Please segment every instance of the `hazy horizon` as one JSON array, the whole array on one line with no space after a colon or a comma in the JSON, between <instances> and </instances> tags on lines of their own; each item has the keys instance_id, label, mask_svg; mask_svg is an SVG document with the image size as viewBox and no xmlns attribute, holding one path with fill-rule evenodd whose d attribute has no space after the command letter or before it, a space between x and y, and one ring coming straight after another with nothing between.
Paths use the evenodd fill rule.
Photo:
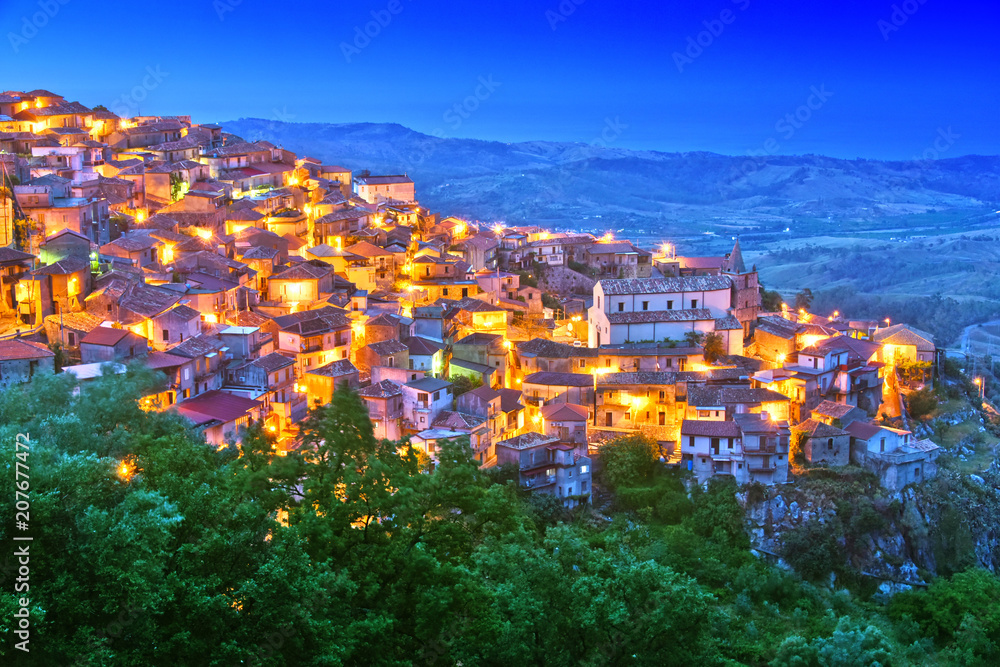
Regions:
<instances>
[{"instance_id":1,"label":"hazy horizon","mask_svg":"<svg viewBox=\"0 0 1000 667\"><path fill-rule=\"evenodd\" d=\"M1000 46L995 38L1000 7L961 0L948 4L914 0L844 5L789 5L761 0L730 0L671 7L630 0L530 0L512 5L485 2L472 6L443 1L380 0L342 7L291 0L278 12L258 0L176 0L171 10L199 27L198 41L184 48L166 37L118 49L130 55L88 75L67 64L66 45L79 43L80 32L128 35L133 29L134 7L123 0L108 0L99 19L85 3L58 0L45 15L36 0L14 0L0 5L0 25L5 27L0 56L4 89L50 88L74 101L144 114L188 114L204 122L246 117L303 122L396 122L424 133L510 142L533 140L592 142L610 120L625 127L608 145L666 152L706 151L723 154L817 154L843 158L911 160L933 150L940 131L956 137L938 156L1000 154L1000 138L995 119L1000 97ZM265 29L271 41L254 40Z\"/></svg>"}]
</instances>

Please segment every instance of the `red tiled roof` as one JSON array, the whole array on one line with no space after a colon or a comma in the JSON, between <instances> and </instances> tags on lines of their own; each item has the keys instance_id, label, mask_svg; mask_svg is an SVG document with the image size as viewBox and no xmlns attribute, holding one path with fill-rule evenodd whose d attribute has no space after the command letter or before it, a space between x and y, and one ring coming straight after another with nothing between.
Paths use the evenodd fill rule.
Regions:
<instances>
[{"instance_id":1,"label":"red tiled roof","mask_svg":"<svg viewBox=\"0 0 1000 667\"><path fill-rule=\"evenodd\" d=\"M107 346L114 346L129 334L130 330L99 326L92 330L81 340L81 344L89 344Z\"/></svg>"},{"instance_id":2,"label":"red tiled roof","mask_svg":"<svg viewBox=\"0 0 1000 667\"><path fill-rule=\"evenodd\" d=\"M44 344L32 341L20 340L10 340L0 341L0 361L27 359L35 359L55 356L53 352Z\"/></svg>"},{"instance_id":3,"label":"red tiled roof","mask_svg":"<svg viewBox=\"0 0 1000 667\"><path fill-rule=\"evenodd\" d=\"M239 419L252 410L264 404L259 401L225 393L217 390L213 390L177 404L176 408L178 412L198 424L208 421L215 420L225 423Z\"/></svg>"},{"instance_id":4,"label":"red tiled roof","mask_svg":"<svg viewBox=\"0 0 1000 667\"><path fill-rule=\"evenodd\" d=\"M740 437L741 433L739 425L734 422L730 421L688 420L684 420L681 431L682 435L702 436L713 437Z\"/></svg>"}]
</instances>

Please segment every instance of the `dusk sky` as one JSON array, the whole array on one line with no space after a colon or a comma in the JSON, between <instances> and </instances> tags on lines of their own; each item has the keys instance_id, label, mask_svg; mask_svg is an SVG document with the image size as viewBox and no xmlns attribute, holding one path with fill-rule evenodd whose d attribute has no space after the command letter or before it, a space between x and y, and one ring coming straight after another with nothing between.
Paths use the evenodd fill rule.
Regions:
<instances>
[{"instance_id":1,"label":"dusk sky","mask_svg":"<svg viewBox=\"0 0 1000 667\"><path fill-rule=\"evenodd\" d=\"M85 104L152 114L190 114L197 123L248 117L305 122L396 122L425 133L506 141L542 139L590 142L612 121L622 128L613 146L668 151L761 152L897 159L920 157L945 132L950 138L940 157L1000 153L1000 40L998 3L943 0L803 2L736 0L690 3L658 3L618 0L528 0L517 2L445 2L402 0L347 3L243 0L173 0L159 13L142 3L108 0L97 5L79 0L4 0L0 5L0 90L48 89Z\"/></svg>"}]
</instances>

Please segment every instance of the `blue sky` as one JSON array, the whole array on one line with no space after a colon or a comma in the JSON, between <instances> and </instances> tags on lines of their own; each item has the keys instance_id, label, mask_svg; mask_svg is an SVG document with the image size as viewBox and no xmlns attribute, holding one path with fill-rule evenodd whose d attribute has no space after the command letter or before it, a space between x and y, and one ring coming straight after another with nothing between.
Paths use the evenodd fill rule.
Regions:
<instances>
[{"instance_id":1,"label":"blue sky","mask_svg":"<svg viewBox=\"0 0 1000 667\"><path fill-rule=\"evenodd\" d=\"M426 133L507 141L542 140L594 141L611 122L618 127L610 144L624 148L727 153L821 154L851 158L909 159L948 144L939 157L1000 153L1000 52L998 3L934 0L900 2L720 0L691 3L636 2L629 0L526 0L518 2L440 2L432 0L378 0L347 3L245 0L174 0L165 4L106 0L98 5L80 0L4 0L0 5L0 89L47 88L88 105L126 106L148 114L189 114L202 123L248 116L306 122L396 122Z\"/></svg>"}]
</instances>

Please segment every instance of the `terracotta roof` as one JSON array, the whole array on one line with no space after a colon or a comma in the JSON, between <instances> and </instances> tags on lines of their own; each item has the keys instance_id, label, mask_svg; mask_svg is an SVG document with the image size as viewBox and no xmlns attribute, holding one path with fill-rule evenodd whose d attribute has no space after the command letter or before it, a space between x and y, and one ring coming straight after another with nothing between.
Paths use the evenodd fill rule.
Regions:
<instances>
[{"instance_id":1,"label":"terracotta roof","mask_svg":"<svg viewBox=\"0 0 1000 667\"><path fill-rule=\"evenodd\" d=\"M332 271L331 267L321 268L307 262L302 262L292 267L284 270L271 276L270 281L281 280L316 280L329 275Z\"/></svg>"},{"instance_id":2,"label":"terracotta roof","mask_svg":"<svg viewBox=\"0 0 1000 667\"><path fill-rule=\"evenodd\" d=\"M851 410L858 409L854 406L835 402L834 401L824 400L817 407L813 408L811 412L838 419L842 418L848 414Z\"/></svg>"},{"instance_id":3,"label":"terracotta roof","mask_svg":"<svg viewBox=\"0 0 1000 667\"><path fill-rule=\"evenodd\" d=\"M294 365L295 361L276 352L272 352L251 362L251 366L259 367L267 373L269 373Z\"/></svg>"},{"instance_id":4,"label":"terracotta roof","mask_svg":"<svg viewBox=\"0 0 1000 667\"><path fill-rule=\"evenodd\" d=\"M353 373L357 373L358 369L354 365L349 359L341 359L316 369L307 370L306 373L328 377L339 377Z\"/></svg>"},{"instance_id":5,"label":"terracotta roof","mask_svg":"<svg viewBox=\"0 0 1000 667\"><path fill-rule=\"evenodd\" d=\"M61 260L36 269L32 273L35 275L65 275L89 269L89 264L86 260L75 257L68 257Z\"/></svg>"},{"instance_id":6,"label":"terracotta roof","mask_svg":"<svg viewBox=\"0 0 1000 667\"><path fill-rule=\"evenodd\" d=\"M446 428L452 430L472 430L486 422L485 418L465 413L454 411L442 411L433 421L431 425L434 428Z\"/></svg>"},{"instance_id":7,"label":"terracotta roof","mask_svg":"<svg viewBox=\"0 0 1000 667\"><path fill-rule=\"evenodd\" d=\"M389 340L372 343L367 346L372 351L379 356L385 356L393 354L397 354L404 351L408 351L408 346L396 339Z\"/></svg>"},{"instance_id":8,"label":"terracotta roof","mask_svg":"<svg viewBox=\"0 0 1000 667\"><path fill-rule=\"evenodd\" d=\"M564 404L549 404L542 407L541 412L544 419L548 421L586 421L589 417L589 412L587 408L579 405L562 403Z\"/></svg>"},{"instance_id":9,"label":"terracotta roof","mask_svg":"<svg viewBox=\"0 0 1000 667\"><path fill-rule=\"evenodd\" d=\"M596 348L579 347L543 338L537 337L528 341L515 343L519 355L529 357L562 358L580 357L593 358L598 356L600 351Z\"/></svg>"},{"instance_id":10,"label":"terracotta roof","mask_svg":"<svg viewBox=\"0 0 1000 667\"><path fill-rule=\"evenodd\" d=\"M615 279L601 280L599 283L603 290L605 295L612 296L639 294L655 294L708 291L730 289L732 285L731 279L725 276L691 276L693 277L665 278Z\"/></svg>"},{"instance_id":11,"label":"terracotta roof","mask_svg":"<svg viewBox=\"0 0 1000 667\"><path fill-rule=\"evenodd\" d=\"M250 411L264 405L259 401L225 393L217 390L213 390L181 402L176 405L176 410L199 425L214 420L225 423L235 421L243 417Z\"/></svg>"},{"instance_id":12,"label":"terracotta roof","mask_svg":"<svg viewBox=\"0 0 1000 667\"><path fill-rule=\"evenodd\" d=\"M878 343L883 344L914 346L921 352L932 352L936 350L933 335L915 328L907 324L898 324L878 330L873 334L873 339Z\"/></svg>"},{"instance_id":13,"label":"terracotta roof","mask_svg":"<svg viewBox=\"0 0 1000 667\"><path fill-rule=\"evenodd\" d=\"M524 407L520 402L523 392L520 390L501 388L499 392L501 396L501 410L506 413L515 411L523 408Z\"/></svg>"},{"instance_id":14,"label":"terracotta roof","mask_svg":"<svg viewBox=\"0 0 1000 667\"><path fill-rule=\"evenodd\" d=\"M610 324L633 324L665 322L716 321L711 312L705 308L695 309L661 310L653 311L613 312L607 315Z\"/></svg>"},{"instance_id":15,"label":"terracotta roof","mask_svg":"<svg viewBox=\"0 0 1000 667\"><path fill-rule=\"evenodd\" d=\"M411 337L408 341L408 347L410 355L433 355L439 352L443 349L443 345L422 337Z\"/></svg>"},{"instance_id":16,"label":"terracotta roof","mask_svg":"<svg viewBox=\"0 0 1000 667\"><path fill-rule=\"evenodd\" d=\"M35 359L51 357L56 355L44 344L32 341L14 339L0 341L0 361Z\"/></svg>"},{"instance_id":17,"label":"terracotta roof","mask_svg":"<svg viewBox=\"0 0 1000 667\"><path fill-rule=\"evenodd\" d=\"M345 248L347 251L357 255L369 258L391 255L391 253L366 241L362 241Z\"/></svg>"},{"instance_id":18,"label":"terracotta roof","mask_svg":"<svg viewBox=\"0 0 1000 667\"><path fill-rule=\"evenodd\" d=\"M36 257L32 254L23 252L9 247L0 247L0 264L8 264L21 263L32 260Z\"/></svg>"},{"instance_id":19,"label":"terracotta roof","mask_svg":"<svg viewBox=\"0 0 1000 667\"><path fill-rule=\"evenodd\" d=\"M861 421L856 421L846 426L845 430L854 437L866 441L878 434L882 429L882 427Z\"/></svg>"},{"instance_id":20,"label":"terracotta roof","mask_svg":"<svg viewBox=\"0 0 1000 667\"><path fill-rule=\"evenodd\" d=\"M593 375L587 374L565 373L553 372L537 372L524 377L523 384L536 384L550 386L560 386L593 387ZM602 380L609 376L600 376Z\"/></svg>"},{"instance_id":21,"label":"terracotta roof","mask_svg":"<svg viewBox=\"0 0 1000 667\"><path fill-rule=\"evenodd\" d=\"M775 336L786 339L793 339L797 333L802 330L801 325L781 317L775 316L765 316L758 319L756 327L757 329Z\"/></svg>"},{"instance_id":22,"label":"terracotta roof","mask_svg":"<svg viewBox=\"0 0 1000 667\"><path fill-rule=\"evenodd\" d=\"M502 341L503 337L497 334L493 334L482 332L476 332L466 336L453 344L456 345L473 345L477 346L488 345L493 345L498 341Z\"/></svg>"},{"instance_id":23,"label":"terracotta roof","mask_svg":"<svg viewBox=\"0 0 1000 667\"><path fill-rule=\"evenodd\" d=\"M198 358L219 351L224 345L220 340L206 334L199 334L180 343L167 350L173 354L189 358Z\"/></svg>"},{"instance_id":24,"label":"terracotta roof","mask_svg":"<svg viewBox=\"0 0 1000 667\"><path fill-rule=\"evenodd\" d=\"M806 433L809 437L822 438L838 437L848 435L848 431L838 428L810 418L792 427L794 431Z\"/></svg>"},{"instance_id":25,"label":"terracotta roof","mask_svg":"<svg viewBox=\"0 0 1000 667\"><path fill-rule=\"evenodd\" d=\"M642 385L649 385L664 386L677 384L678 376L677 372L667 371L639 371L635 372L626 372L610 373L597 376L597 386L619 385L623 386Z\"/></svg>"},{"instance_id":26,"label":"terracotta roof","mask_svg":"<svg viewBox=\"0 0 1000 667\"><path fill-rule=\"evenodd\" d=\"M547 436L540 433L532 432L528 432L496 443L498 447L505 447L510 449L521 450L539 446L546 445L558 442L559 438L552 436Z\"/></svg>"},{"instance_id":27,"label":"terracotta roof","mask_svg":"<svg viewBox=\"0 0 1000 667\"><path fill-rule=\"evenodd\" d=\"M383 380L380 382L363 388L358 392L362 397L369 398L387 398L402 394L402 389L400 385L390 380Z\"/></svg>"},{"instance_id":28,"label":"terracotta roof","mask_svg":"<svg viewBox=\"0 0 1000 667\"><path fill-rule=\"evenodd\" d=\"M681 435L713 437L740 437L742 433L740 427L736 422L731 421L690 420L686 419L682 422Z\"/></svg>"},{"instance_id":29,"label":"terracotta roof","mask_svg":"<svg viewBox=\"0 0 1000 667\"><path fill-rule=\"evenodd\" d=\"M90 331L81 341L81 344L89 344L105 346L114 346L123 339L131 332L127 329L123 329L98 326Z\"/></svg>"}]
</instances>

